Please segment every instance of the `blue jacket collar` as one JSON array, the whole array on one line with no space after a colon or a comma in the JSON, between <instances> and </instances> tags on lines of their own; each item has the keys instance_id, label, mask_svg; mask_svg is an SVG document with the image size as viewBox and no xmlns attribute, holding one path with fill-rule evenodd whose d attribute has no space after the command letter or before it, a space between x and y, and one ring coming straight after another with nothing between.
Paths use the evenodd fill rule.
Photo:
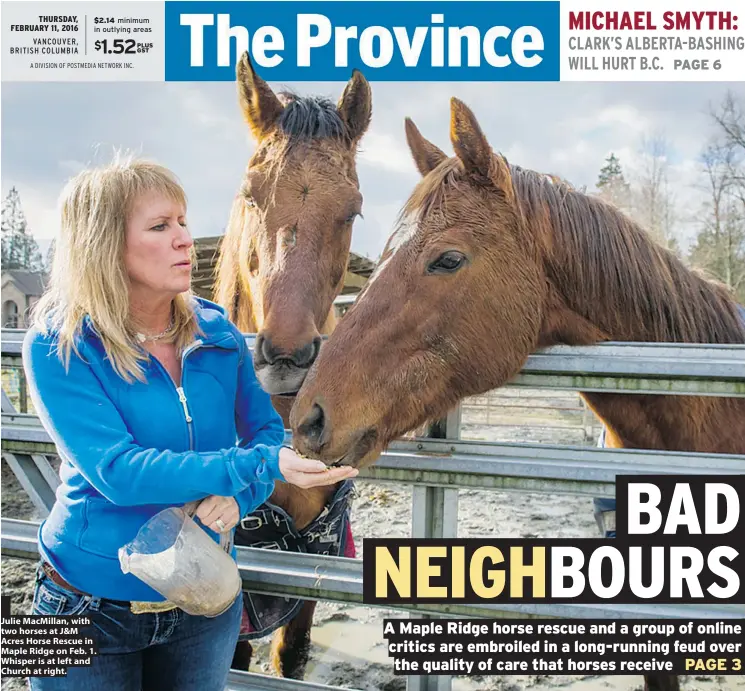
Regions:
<instances>
[{"instance_id":1,"label":"blue jacket collar","mask_svg":"<svg viewBox=\"0 0 745 691\"><path fill-rule=\"evenodd\" d=\"M197 338L203 344L232 349L239 348L241 344L237 343L237 331L228 320L226 310L218 304L199 297L194 297L194 310L201 333Z\"/></svg>"}]
</instances>

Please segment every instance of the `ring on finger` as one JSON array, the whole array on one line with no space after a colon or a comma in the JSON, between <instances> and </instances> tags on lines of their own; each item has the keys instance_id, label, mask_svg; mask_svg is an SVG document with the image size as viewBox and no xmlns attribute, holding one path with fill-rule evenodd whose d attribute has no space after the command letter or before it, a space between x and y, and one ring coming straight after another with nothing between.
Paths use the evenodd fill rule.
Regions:
<instances>
[{"instance_id":1,"label":"ring on finger","mask_svg":"<svg viewBox=\"0 0 745 691\"><path fill-rule=\"evenodd\" d=\"M217 527L219 532L223 532L226 530L226 526L224 522L219 518L215 520L215 524Z\"/></svg>"}]
</instances>

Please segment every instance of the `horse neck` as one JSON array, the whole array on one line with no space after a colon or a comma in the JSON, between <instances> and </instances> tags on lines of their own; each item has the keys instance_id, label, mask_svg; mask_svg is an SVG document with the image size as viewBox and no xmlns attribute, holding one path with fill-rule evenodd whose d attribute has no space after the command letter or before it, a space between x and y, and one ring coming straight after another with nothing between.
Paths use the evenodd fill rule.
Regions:
<instances>
[{"instance_id":1,"label":"horse neck","mask_svg":"<svg viewBox=\"0 0 745 691\"><path fill-rule=\"evenodd\" d=\"M737 306L726 291L689 270L671 253L657 246L637 227L623 219L613 230L631 234L616 236L609 245L618 252L592 246L602 229L587 227L587 233L555 233L546 246L551 248L545 259L549 288L539 346L559 344L587 345L603 341L745 343L745 328ZM619 447L721 453L745 453L745 399L600 393L582 393L591 409L608 428L611 445Z\"/></svg>"},{"instance_id":2,"label":"horse neck","mask_svg":"<svg viewBox=\"0 0 745 691\"><path fill-rule=\"evenodd\" d=\"M608 429L606 446L642 449L685 451L704 453L745 453L745 399L714 397L643 395L627 393L581 393L592 411ZM556 344L587 345L608 340L629 341L655 341L647 335L655 331L623 329L617 331L593 321L572 306L559 290L552 286L539 345L543 347Z\"/></svg>"},{"instance_id":3,"label":"horse neck","mask_svg":"<svg viewBox=\"0 0 745 691\"><path fill-rule=\"evenodd\" d=\"M552 228L543 230L551 235L545 244L544 264L549 286L542 344L565 343L580 345L606 340L648 342L706 343L745 343L745 328L737 304L723 287L707 280L688 268L671 252L659 246L638 226L612 207L594 199L584 202L593 213L594 225L586 220L574 221L565 217L552 219Z\"/></svg>"}]
</instances>

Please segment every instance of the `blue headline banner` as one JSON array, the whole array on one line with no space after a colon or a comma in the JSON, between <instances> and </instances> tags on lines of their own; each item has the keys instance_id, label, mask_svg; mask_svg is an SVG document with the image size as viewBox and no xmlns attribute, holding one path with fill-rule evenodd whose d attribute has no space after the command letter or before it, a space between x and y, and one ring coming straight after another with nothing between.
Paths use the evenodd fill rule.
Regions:
<instances>
[{"instance_id":1,"label":"blue headline banner","mask_svg":"<svg viewBox=\"0 0 745 691\"><path fill-rule=\"evenodd\" d=\"M354 67L374 81L558 81L560 72L559 32L559 2L390 2L370 1L348 2L259 2L175 1L165 2L166 34L165 81L233 81L237 56L247 49L257 70L265 79L279 81L347 81Z\"/></svg>"}]
</instances>

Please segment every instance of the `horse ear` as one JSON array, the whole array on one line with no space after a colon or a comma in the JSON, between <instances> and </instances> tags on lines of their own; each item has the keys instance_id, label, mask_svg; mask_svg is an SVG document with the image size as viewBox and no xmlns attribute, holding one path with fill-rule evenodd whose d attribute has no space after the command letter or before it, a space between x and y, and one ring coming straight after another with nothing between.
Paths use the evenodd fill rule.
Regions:
<instances>
[{"instance_id":1,"label":"horse ear","mask_svg":"<svg viewBox=\"0 0 745 691\"><path fill-rule=\"evenodd\" d=\"M236 68L236 76L239 100L242 111L255 139L260 142L274 127L283 109L282 104L267 83L256 74L247 51L239 59Z\"/></svg>"},{"instance_id":2,"label":"horse ear","mask_svg":"<svg viewBox=\"0 0 745 691\"><path fill-rule=\"evenodd\" d=\"M351 141L354 145L362 138L369 126L371 120L372 102L372 94L370 85L360 71L355 69L340 98L337 107L339 114L347 129Z\"/></svg>"},{"instance_id":3,"label":"horse ear","mask_svg":"<svg viewBox=\"0 0 745 691\"><path fill-rule=\"evenodd\" d=\"M447 155L435 145L422 136L422 135L414 123L410 118L405 118L405 127L407 142L415 162L417 168L422 176L425 176L435 168L443 161L447 159Z\"/></svg>"},{"instance_id":4,"label":"horse ear","mask_svg":"<svg viewBox=\"0 0 745 691\"><path fill-rule=\"evenodd\" d=\"M511 179L508 166L504 158L494 153L481 129L473 112L462 102L456 98L451 98L451 116L450 135L452 144L457 155L467 172L481 178L487 179L504 191L511 193Z\"/></svg>"}]
</instances>

